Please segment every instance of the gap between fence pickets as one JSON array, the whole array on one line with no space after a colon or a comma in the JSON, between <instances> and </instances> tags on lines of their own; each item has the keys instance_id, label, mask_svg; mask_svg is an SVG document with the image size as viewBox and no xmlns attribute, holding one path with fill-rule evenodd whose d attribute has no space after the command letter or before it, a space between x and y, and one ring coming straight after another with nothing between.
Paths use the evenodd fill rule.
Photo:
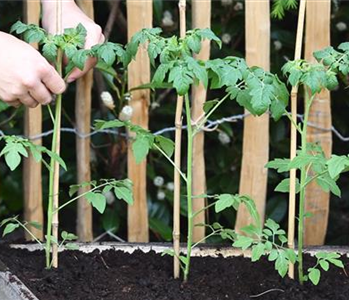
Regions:
<instances>
[{"instance_id":1,"label":"gap between fence pickets","mask_svg":"<svg viewBox=\"0 0 349 300\"><path fill-rule=\"evenodd\" d=\"M136 251L141 251L144 253L148 253L152 251L160 255L165 250L171 249L173 248L172 244L160 243L122 243L104 242L102 243L77 243L79 250L84 253L91 253L97 249L101 252L109 250L120 251L131 254ZM207 245L202 245L192 249L192 257L233 257L242 256L247 258L251 258L251 251L249 250L243 251L236 248L226 246L214 247ZM312 256L319 252L336 252L342 255L349 257L349 247L339 246L319 246L317 247L308 247L304 249L304 252ZM44 250L37 244L14 244L9 247L16 249L20 249L27 250L31 252L33 251ZM186 245L181 243L181 252L185 254L186 252ZM61 248L58 252L67 251L72 251Z\"/></svg>"}]
</instances>

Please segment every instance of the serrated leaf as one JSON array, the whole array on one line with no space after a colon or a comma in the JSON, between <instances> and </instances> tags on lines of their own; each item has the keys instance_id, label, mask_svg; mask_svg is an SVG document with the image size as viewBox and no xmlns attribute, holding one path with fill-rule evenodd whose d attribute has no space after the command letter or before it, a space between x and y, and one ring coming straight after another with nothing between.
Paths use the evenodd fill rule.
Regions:
<instances>
[{"instance_id":1,"label":"serrated leaf","mask_svg":"<svg viewBox=\"0 0 349 300\"><path fill-rule=\"evenodd\" d=\"M234 247L241 248L243 250L245 250L251 246L254 240L251 238L246 236L238 235L237 238L233 244Z\"/></svg>"},{"instance_id":2,"label":"serrated leaf","mask_svg":"<svg viewBox=\"0 0 349 300\"><path fill-rule=\"evenodd\" d=\"M326 163L328 167L328 171L331 178L334 179L344 170L349 166L349 159L347 156L341 155L343 156L332 155L331 157Z\"/></svg>"},{"instance_id":3,"label":"serrated leaf","mask_svg":"<svg viewBox=\"0 0 349 300\"><path fill-rule=\"evenodd\" d=\"M272 161L268 162L265 166L267 168L276 169L278 173L288 172L290 170L289 166L290 160L288 159L281 159L277 158Z\"/></svg>"},{"instance_id":4,"label":"serrated leaf","mask_svg":"<svg viewBox=\"0 0 349 300\"><path fill-rule=\"evenodd\" d=\"M251 261L254 262L259 260L264 253L265 249L265 245L262 243L258 243L257 245L253 246L251 256Z\"/></svg>"},{"instance_id":5,"label":"serrated leaf","mask_svg":"<svg viewBox=\"0 0 349 300\"><path fill-rule=\"evenodd\" d=\"M218 196L218 199L215 204L215 212L217 213L222 211L232 206L236 209L237 209L240 202L239 198L233 195L229 194L222 194Z\"/></svg>"}]
</instances>

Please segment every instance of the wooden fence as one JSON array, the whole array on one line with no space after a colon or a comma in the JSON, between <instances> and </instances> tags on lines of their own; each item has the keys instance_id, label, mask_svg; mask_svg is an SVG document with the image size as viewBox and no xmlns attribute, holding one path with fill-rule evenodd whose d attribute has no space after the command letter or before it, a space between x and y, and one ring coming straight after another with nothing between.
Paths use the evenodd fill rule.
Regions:
<instances>
[{"instance_id":1,"label":"wooden fence","mask_svg":"<svg viewBox=\"0 0 349 300\"><path fill-rule=\"evenodd\" d=\"M244 121L243 152L240 185L240 193L249 194L254 198L261 216L265 214L267 183L267 171L264 167L269 158L269 115L258 117L247 117ZM270 65L270 0L245 0L246 58L249 65L258 65L268 70ZM147 242L149 238L146 179L146 161L137 166L130 150L128 156L128 175L134 184L135 204L128 208L128 240L134 242ZM307 3L305 43L305 59L312 59L312 52L330 44L330 0L314 0ZM307 211L312 211L316 216L306 222L306 244L322 244L326 233L329 205L329 194L323 192L314 184L307 188ZM41 177L41 166L28 157L24 167L25 215L26 220L43 222ZM77 82L76 101L76 128L81 133L86 134L90 133L91 113L91 92L93 80L92 71ZM127 0L127 25L129 38L137 31L144 27L152 27L152 0ZM204 194L206 189L204 148L204 132L196 137L194 144L194 174L193 190L195 195ZM128 71L128 83L130 88L150 81L150 66L145 47L137 55L136 61L131 64ZM76 137L77 156L77 177L79 182L90 180L91 175L90 164L90 139ZM328 92L323 92L316 98L311 115L311 122L326 128L331 128L330 96ZM135 91L132 96L131 105L133 109L132 122L148 128L148 110L150 95L148 91ZM211 5L220 5L220 1L201 0L192 0L192 27L210 28ZM81 240L90 241L93 237L91 208L82 198L77 207L77 232ZM41 107L25 111L25 135L32 136L42 132ZM206 93L202 85L192 90L193 112L193 119L201 115ZM328 156L331 152L331 133L312 129L309 133L309 141L321 141ZM27 0L25 8L26 22L39 23L40 7L37 0ZM241 207L237 215L236 230L250 223L245 208ZM93 0L82 0L77 3L93 19ZM201 52L198 57L202 59L209 59L210 44L205 42ZM193 240L201 240L204 236L204 230L196 227ZM205 206L206 199L195 199L195 211ZM196 221L201 223L205 221L205 214L200 214ZM37 238L42 238L42 232L36 231ZM35 143L41 143L40 139Z\"/></svg>"}]
</instances>

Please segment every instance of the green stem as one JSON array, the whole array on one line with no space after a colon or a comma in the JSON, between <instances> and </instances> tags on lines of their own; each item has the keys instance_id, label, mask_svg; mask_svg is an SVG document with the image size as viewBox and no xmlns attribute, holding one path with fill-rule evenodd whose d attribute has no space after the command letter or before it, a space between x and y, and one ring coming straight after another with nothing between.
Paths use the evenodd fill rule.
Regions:
<instances>
[{"instance_id":1,"label":"green stem","mask_svg":"<svg viewBox=\"0 0 349 300\"><path fill-rule=\"evenodd\" d=\"M28 223L22 224L19 220L15 219L14 220L27 232L33 239L34 240L42 247L43 247L43 246L42 242L38 239L37 238L26 226Z\"/></svg>"},{"instance_id":2,"label":"green stem","mask_svg":"<svg viewBox=\"0 0 349 300\"><path fill-rule=\"evenodd\" d=\"M54 177L56 162L52 157L50 161L49 184L48 206L47 215L47 222L46 243L46 247L45 251L46 257L46 268L51 269L51 250L52 242L51 238L52 234L52 220L54 212L53 213L54 185ZM58 133L60 130L59 125L59 121L61 117L62 94L57 95L54 120L54 129L52 141L51 150L54 153L58 153L57 145L58 143ZM62 72L62 51L58 51L56 66L57 71L61 76Z\"/></svg>"},{"instance_id":3,"label":"green stem","mask_svg":"<svg viewBox=\"0 0 349 300\"><path fill-rule=\"evenodd\" d=\"M175 163L161 148L154 143L154 147L170 162L179 173L184 181L185 181L186 183L187 179L185 175Z\"/></svg>"},{"instance_id":4,"label":"green stem","mask_svg":"<svg viewBox=\"0 0 349 300\"><path fill-rule=\"evenodd\" d=\"M198 123L194 131L193 135L195 135L201 130L202 126L206 123L209 118L217 109L230 95L228 94L222 98L209 112L199 124Z\"/></svg>"},{"instance_id":5,"label":"green stem","mask_svg":"<svg viewBox=\"0 0 349 300\"><path fill-rule=\"evenodd\" d=\"M305 186L307 173L306 166L301 167L300 184L300 188L299 209L298 232L298 271L299 281L302 285L304 281L303 262L303 244L304 222L305 198ZM310 108L312 101L312 97L310 100L307 91L306 94L306 100L303 126L301 136L301 153L306 156L307 148L307 130L308 120Z\"/></svg>"},{"instance_id":6,"label":"green stem","mask_svg":"<svg viewBox=\"0 0 349 300\"><path fill-rule=\"evenodd\" d=\"M216 204L216 202L212 202L214 203L211 203L195 212L193 215L193 219L194 218L202 212L208 209Z\"/></svg>"},{"instance_id":7,"label":"green stem","mask_svg":"<svg viewBox=\"0 0 349 300\"><path fill-rule=\"evenodd\" d=\"M187 249L187 258L184 271L184 281L187 281L189 273L190 267L190 262L192 246L193 223L192 202L192 162L193 140L193 130L191 122L191 110L190 106L189 97L187 93L185 96L185 103L187 123L187 135L188 139L187 144L187 180L186 184L187 190L187 194L188 216L188 226Z\"/></svg>"},{"instance_id":8,"label":"green stem","mask_svg":"<svg viewBox=\"0 0 349 300\"><path fill-rule=\"evenodd\" d=\"M285 109L284 108L285 114L292 124L297 130L300 134L302 134L302 130L301 129L293 119L291 114Z\"/></svg>"},{"instance_id":9,"label":"green stem","mask_svg":"<svg viewBox=\"0 0 349 300\"><path fill-rule=\"evenodd\" d=\"M53 211L53 214L56 213L65 207L72 203L80 198L84 197L87 194L94 191L95 190L110 184L109 182L106 182L87 191L81 194L80 194L76 197L72 199L71 199L57 208L57 209Z\"/></svg>"}]
</instances>

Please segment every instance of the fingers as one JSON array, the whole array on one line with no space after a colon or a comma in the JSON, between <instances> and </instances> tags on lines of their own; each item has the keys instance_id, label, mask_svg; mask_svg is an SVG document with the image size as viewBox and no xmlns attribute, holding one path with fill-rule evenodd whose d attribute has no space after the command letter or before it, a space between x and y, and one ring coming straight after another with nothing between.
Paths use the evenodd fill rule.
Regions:
<instances>
[{"instance_id":1,"label":"fingers","mask_svg":"<svg viewBox=\"0 0 349 300\"><path fill-rule=\"evenodd\" d=\"M66 86L64 81L55 70L52 66L49 65L41 71L41 81L45 84L46 88L54 94L60 94L64 92L66 88Z\"/></svg>"},{"instance_id":2,"label":"fingers","mask_svg":"<svg viewBox=\"0 0 349 300\"><path fill-rule=\"evenodd\" d=\"M36 85L31 89L29 91L30 96L36 100L38 102L43 105L45 105L49 104L52 100L52 96L51 94L46 87L41 81L37 81Z\"/></svg>"},{"instance_id":3,"label":"fingers","mask_svg":"<svg viewBox=\"0 0 349 300\"><path fill-rule=\"evenodd\" d=\"M31 97L28 92L28 94L22 96L20 100L23 104L31 108L33 108L37 107L39 103L32 97Z\"/></svg>"},{"instance_id":4,"label":"fingers","mask_svg":"<svg viewBox=\"0 0 349 300\"><path fill-rule=\"evenodd\" d=\"M21 102L18 100L15 100L11 101L7 101L6 103L11 106L17 108L21 105Z\"/></svg>"},{"instance_id":5,"label":"fingers","mask_svg":"<svg viewBox=\"0 0 349 300\"><path fill-rule=\"evenodd\" d=\"M77 69L79 68L74 68L67 80L68 83L70 83L74 81L83 76L96 65L98 59L90 57L86 62L83 70Z\"/></svg>"}]
</instances>

